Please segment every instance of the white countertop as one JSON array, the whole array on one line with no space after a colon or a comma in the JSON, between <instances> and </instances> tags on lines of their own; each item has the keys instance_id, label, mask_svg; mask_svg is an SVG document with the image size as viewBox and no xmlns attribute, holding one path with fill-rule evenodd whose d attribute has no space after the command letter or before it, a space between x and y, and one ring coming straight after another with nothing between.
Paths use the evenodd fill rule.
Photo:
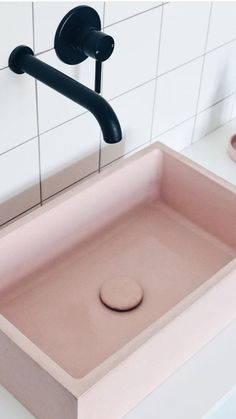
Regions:
<instances>
[{"instance_id":1,"label":"white countertop","mask_svg":"<svg viewBox=\"0 0 236 419\"><path fill-rule=\"evenodd\" d=\"M236 364L235 360L236 348L236 320L218 335L174 374L152 393L141 402L136 408L126 415L124 419L158 419L198 419L202 418L209 419L236 419ZM183 154L230 182L236 185L236 163L232 162L227 154L228 139L236 132L236 119L183 150ZM4 389L0 385L0 417L4 419L33 419L34 417Z\"/></svg>"},{"instance_id":2,"label":"white countertop","mask_svg":"<svg viewBox=\"0 0 236 419\"><path fill-rule=\"evenodd\" d=\"M183 150L182 153L183 154L224 179L233 184L236 185L236 163L232 161L228 155L227 151L228 143L232 135L236 133L236 119L231 121L231 122L216 130L202 139L194 143Z\"/></svg>"}]
</instances>

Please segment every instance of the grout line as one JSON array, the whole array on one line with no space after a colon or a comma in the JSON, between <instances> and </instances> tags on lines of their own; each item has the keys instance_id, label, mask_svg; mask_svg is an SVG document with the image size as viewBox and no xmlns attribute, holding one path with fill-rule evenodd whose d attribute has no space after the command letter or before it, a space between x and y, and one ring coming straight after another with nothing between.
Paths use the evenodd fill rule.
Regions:
<instances>
[{"instance_id":1,"label":"grout line","mask_svg":"<svg viewBox=\"0 0 236 419\"><path fill-rule=\"evenodd\" d=\"M35 53L35 55L36 57L42 55L42 54L50 52L54 50L54 47L52 47L45 50L41 51L37 53Z\"/></svg>"},{"instance_id":2,"label":"grout line","mask_svg":"<svg viewBox=\"0 0 236 419\"><path fill-rule=\"evenodd\" d=\"M176 128L180 127L181 125L189 121L194 118L195 118L195 114L192 115L179 123L174 125L167 129L168 130L163 131L157 135L153 136L151 140L151 144L155 139L157 139L163 135L175 129Z\"/></svg>"},{"instance_id":3,"label":"grout line","mask_svg":"<svg viewBox=\"0 0 236 419\"><path fill-rule=\"evenodd\" d=\"M195 61L196 61L204 57L204 54L200 54L202 55L199 55L181 64L166 71L162 73L159 73L157 77L159 78L164 76L176 70L180 69L180 68L192 63Z\"/></svg>"},{"instance_id":4,"label":"grout line","mask_svg":"<svg viewBox=\"0 0 236 419\"><path fill-rule=\"evenodd\" d=\"M42 206L42 179L41 160L41 151L40 142L39 123L39 114L38 97L38 93L37 82L35 79L35 90L36 108L37 127L38 151L38 159L39 177L39 182L40 198L40 202Z\"/></svg>"},{"instance_id":5,"label":"grout line","mask_svg":"<svg viewBox=\"0 0 236 419\"><path fill-rule=\"evenodd\" d=\"M39 208L40 202L36 203L38 204L35 204L22 212L13 217L7 221L1 224L0 225L0 230L5 227L11 223L15 220L19 218L30 211L37 208L38 206Z\"/></svg>"},{"instance_id":6,"label":"grout line","mask_svg":"<svg viewBox=\"0 0 236 419\"><path fill-rule=\"evenodd\" d=\"M171 127L164 131L163 131L157 135L152 137L151 142L154 140L176 128L196 117L206 111L210 109L220 103L234 95L236 93L233 93L216 102L212 105L206 108L197 114L195 113L191 116L177 124ZM220 126L222 126L228 123L230 121L227 121Z\"/></svg>"},{"instance_id":7,"label":"grout line","mask_svg":"<svg viewBox=\"0 0 236 419\"><path fill-rule=\"evenodd\" d=\"M166 74L192 62L193 61L202 57L205 55L208 55L215 51L228 45L235 42L236 40L236 38L234 38L216 47L211 49L204 54L202 54L188 61L183 63L176 67L172 68L169 70L163 73L161 73L157 76L159 77L163 76ZM39 52L35 54L36 57L44 54L45 53L49 52L54 50L54 46L50 48ZM1 68L0 67L0 71L3 70L7 69L9 66L5 66ZM163 6L166 4L169 4L167 3L166 2ZM162 6L160 5L161 6L156 6L158 7ZM151 9L150 9L148 10L153 10ZM128 18L126 19L131 19L129 18Z\"/></svg>"},{"instance_id":8,"label":"grout line","mask_svg":"<svg viewBox=\"0 0 236 419\"><path fill-rule=\"evenodd\" d=\"M207 51L206 50L206 55L207 55L213 52L230 44L236 41L236 38L234 38L222 44ZM182 66L187 64L196 59L201 58L204 54L201 55L196 57L178 66L171 69L166 72L158 74L160 75L158 76L162 76ZM44 54L45 53L50 52L54 50L54 47L51 47L47 49L36 53L35 54L36 57ZM146 11L139 13L142 14L156 8L162 7L170 3L165 3L162 5L160 5ZM1 66L0 71L8 68L10 66L7 65L7 66L2 67ZM124 19L125 20L132 19L130 18L137 16L135 15L128 18ZM112 26L116 24L116 23L115 23L113 24L109 26ZM123 20L119 21L118 23L122 22ZM106 29L108 27L107 25ZM102 28L105 29L105 27Z\"/></svg>"},{"instance_id":9,"label":"grout line","mask_svg":"<svg viewBox=\"0 0 236 419\"><path fill-rule=\"evenodd\" d=\"M156 77L154 77L150 79L141 83L140 84L125 91L115 96L114 96L111 98L105 99L108 100L110 102L120 97L137 89L145 85L154 81L155 79L156 81Z\"/></svg>"},{"instance_id":10,"label":"grout line","mask_svg":"<svg viewBox=\"0 0 236 419\"><path fill-rule=\"evenodd\" d=\"M38 86L37 81L38 80L34 79L35 89L35 95L36 115L37 133L38 153L38 161L39 179L39 183L40 203L42 207L42 181L41 162L41 155L40 142L39 115L38 96ZM33 35L33 49L35 52L35 20L34 7L34 3L32 3L32 15Z\"/></svg>"},{"instance_id":11,"label":"grout line","mask_svg":"<svg viewBox=\"0 0 236 419\"><path fill-rule=\"evenodd\" d=\"M164 2L164 3L154 7L146 10L137 14L124 19L114 23L105 27L103 27L103 29L108 28L122 22L133 18L141 14L143 14L156 9L160 7L164 7L171 2ZM207 55L236 41L236 37L232 39L215 47L207 51L206 50L206 55ZM171 71L173 71L178 68L189 63L189 62L193 61L198 58L200 58L204 55L199 55L201 56L196 57L189 61L184 63L179 66L169 70L167 72L159 74L159 76L162 76L166 74ZM44 54L45 53L55 50L53 46L45 50L40 51L36 53L35 54L36 57ZM4 70L8 68L10 66L6 65L8 66L1 67L0 70Z\"/></svg>"},{"instance_id":12,"label":"grout line","mask_svg":"<svg viewBox=\"0 0 236 419\"><path fill-rule=\"evenodd\" d=\"M47 202L53 198L59 195L72 187L76 186L78 184L83 181L84 181L90 177L96 174L98 174L98 170L96 170L79 179L65 187L58 191L54 193L48 197L42 200L42 204L46 203Z\"/></svg>"},{"instance_id":13,"label":"grout line","mask_svg":"<svg viewBox=\"0 0 236 419\"><path fill-rule=\"evenodd\" d=\"M234 99L233 97L232 107L230 115L230 121L232 121L234 119L233 114L233 112L236 100L236 93L234 93Z\"/></svg>"},{"instance_id":14,"label":"grout line","mask_svg":"<svg viewBox=\"0 0 236 419\"><path fill-rule=\"evenodd\" d=\"M231 121L229 120L227 120L227 121L221 124L209 131L205 134L196 140L192 143L182 149L181 152L187 148L194 145L196 143L209 135L226 125Z\"/></svg>"},{"instance_id":15,"label":"grout line","mask_svg":"<svg viewBox=\"0 0 236 419\"><path fill-rule=\"evenodd\" d=\"M152 114L150 132L150 145L152 141L153 128L154 126L154 119L155 109L157 101L157 91L158 77L158 73L160 57L161 43L162 35L162 31L164 15L164 8L162 4L161 15L161 17L159 35L159 39L157 56L156 69L156 76L154 90L153 103L152 110Z\"/></svg>"},{"instance_id":16,"label":"grout line","mask_svg":"<svg viewBox=\"0 0 236 419\"><path fill-rule=\"evenodd\" d=\"M221 44L216 47L213 48L206 51L206 55L210 54L210 53L215 51L228 45L236 41L236 38L232 38L234 39L230 39L230 40L225 42ZM212 3L211 4L212 6Z\"/></svg>"},{"instance_id":17,"label":"grout line","mask_svg":"<svg viewBox=\"0 0 236 419\"><path fill-rule=\"evenodd\" d=\"M102 172L101 171L102 152L102 132L100 128L99 137L99 145L98 162L98 173ZM101 95L103 95L103 91L104 73L104 67L102 63L101 83ZM106 3L104 0L103 5L103 15L102 20L103 26L104 28L105 21L106 7Z\"/></svg>"},{"instance_id":18,"label":"grout line","mask_svg":"<svg viewBox=\"0 0 236 419\"><path fill-rule=\"evenodd\" d=\"M130 92L146 84L151 82L157 78L165 76L165 75L193 62L203 57L204 57L205 54L204 53L175 67L163 73L161 73L152 78L141 83L117 95L107 99L109 102L115 99L120 97L125 94ZM56 127L54 127L42 132L41 134L43 134L54 128ZM70 121L80 115L77 115L77 116L72 118L67 121ZM219 49L221 47L218 47L213 50L209 51L211 52L215 50L215 49ZM236 37L233 41L229 41L232 42L236 41ZM86 112L88 112L89 111L84 111L81 115ZM164 9L162 7L162 15ZM62 125L62 123L58 125L58 126ZM65 123L66 121L62 122ZM104 5L105 7L105 2Z\"/></svg>"},{"instance_id":19,"label":"grout line","mask_svg":"<svg viewBox=\"0 0 236 419\"><path fill-rule=\"evenodd\" d=\"M159 5L152 7L141 12L135 13L137 14L132 15L120 20L113 23L109 24L105 26L104 25L104 29L109 28L116 25L120 23L131 19L143 14L147 13L160 7L162 7L167 3L160 3Z\"/></svg>"},{"instance_id":20,"label":"grout line","mask_svg":"<svg viewBox=\"0 0 236 419\"><path fill-rule=\"evenodd\" d=\"M32 13L32 34L33 50L35 54L35 31L34 16L34 2L31 3Z\"/></svg>"},{"instance_id":21,"label":"grout line","mask_svg":"<svg viewBox=\"0 0 236 419\"><path fill-rule=\"evenodd\" d=\"M113 160L112 160L108 163L105 164L101 167L101 171L102 170L107 167L120 160L123 159L133 153L134 153L140 149L142 149L150 145L149 139L148 141L144 142L143 144L139 145L128 152L124 154L119 157L118 157Z\"/></svg>"},{"instance_id":22,"label":"grout line","mask_svg":"<svg viewBox=\"0 0 236 419\"><path fill-rule=\"evenodd\" d=\"M102 31L104 29L105 25L105 17L106 3L107 2L103 1L103 5L102 16Z\"/></svg>"},{"instance_id":23,"label":"grout line","mask_svg":"<svg viewBox=\"0 0 236 419\"><path fill-rule=\"evenodd\" d=\"M218 100L211 105L207 106L207 107L200 111L195 114L196 116L200 115L204 112L210 109L218 104L234 95L236 93L231 93L229 94L223 98Z\"/></svg>"},{"instance_id":24,"label":"grout line","mask_svg":"<svg viewBox=\"0 0 236 419\"><path fill-rule=\"evenodd\" d=\"M213 107L219 103L236 94L236 92L230 94L215 102L206 108L205 108L198 113L193 115L187 119L182 121L181 122L158 135L159 136L180 125L190 119ZM61 123L56 126L49 129L39 134L41 136L55 129L72 121L81 116L85 115L89 111L86 111L74 117ZM28 139L5 151L0 153L0 156L12 151L17 148L22 146L31 141L37 138L37 136L35 136ZM142 86L151 82L156 79L152 79L137 87L136 88L141 87ZM151 138L151 140L157 137L155 136ZM124 94L129 92L129 91L124 93ZM130 90L135 90L135 88L133 89Z\"/></svg>"},{"instance_id":25,"label":"grout line","mask_svg":"<svg viewBox=\"0 0 236 419\"><path fill-rule=\"evenodd\" d=\"M88 113L89 111L88 112L87 110L67 120L62 122L57 125L47 129L47 130L40 132L39 136L40 135L41 136L60 127L70 122L71 122L76 119Z\"/></svg>"},{"instance_id":26,"label":"grout line","mask_svg":"<svg viewBox=\"0 0 236 419\"><path fill-rule=\"evenodd\" d=\"M9 66L8 65L3 67L2 68L1 66L0 71L3 70L7 69Z\"/></svg>"},{"instance_id":27,"label":"grout line","mask_svg":"<svg viewBox=\"0 0 236 419\"><path fill-rule=\"evenodd\" d=\"M15 146L11 147L11 148L4 151L0 153L0 157L18 148L19 147L23 146L29 142L37 139L37 136L33 136L35 137L32 137L20 143Z\"/></svg>"},{"instance_id":28,"label":"grout line","mask_svg":"<svg viewBox=\"0 0 236 419\"><path fill-rule=\"evenodd\" d=\"M191 144L194 142L195 131L196 131L197 114L199 106L201 90L202 89L202 85L204 70L205 66L206 54L207 47L209 34L210 25L212 13L212 9L213 5L211 2L210 7L209 16L207 30L205 43L204 50L203 59L200 77L198 94L196 104L195 112L195 116L193 128L192 133L190 145Z\"/></svg>"},{"instance_id":29,"label":"grout line","mask_svg":"<svg viewBox=\"0 0 236 419\"><path fill-rule=\"evenodd\" d=\"M161 3L158 5L150 8L138 13L125 18L113 23L106 26L105 25L105 19L104 17L103 20L102 29L109 28L124 21L126 21L140 15L156 9L160 7L162 7L166 4L168 4L168 2L166 3ZM54 48L53 46L45 50L39 52L34 55L36 56L41 55L48 52L52 51ZM104 2L103 9L103 14L104 12L105 4L105 0ZM8 67L3 67L6 68ZM103 16L105 17L105 15Z\"/></svg>"},{"instance_id":30,"label":"grout line","mask_svg":"<svg viewBox=\"0 0 236 419\"><path fill-rule=\"evenodd\" d=\"M40 136L41 136L61 126L74 120L79 117L88 113L90 111L85 110L85 111L65 121L64 121L59 124L48 129L44 131L40 132ZM147 81L146 81L141 84L122 93L110 99L108 99L108 102L110 102L122 96L147 84L150 83L156 79L155 77L151 79Z\"/></svg>"},{"instance_id":31,"label":"grout line","mask_svg":"<svg viewBox=\"0 0 236 419\"><path fill-rule=\"evenodd\" d=\"M101 167L102 155L102 133L100 129L99 138L99 146L98 161L98 173L102 172L101 171Z\"/></svg>"}]
</instances>

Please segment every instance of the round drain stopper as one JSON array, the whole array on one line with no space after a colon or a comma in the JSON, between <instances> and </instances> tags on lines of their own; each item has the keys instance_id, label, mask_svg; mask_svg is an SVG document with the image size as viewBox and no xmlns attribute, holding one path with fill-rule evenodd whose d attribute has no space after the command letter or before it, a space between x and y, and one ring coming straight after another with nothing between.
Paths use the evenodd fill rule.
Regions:
<instances>
[{"instance_id":1,"label":"round drain stopper","mask_svg":"<svg viewBox=\"0 0 236 419\"><path fill-rule=\"evenodd\" d=\"M120 311L126 311L131 310L138 306L141 302L143 298L143 290L139 284L134 280L128 277L117 277L105 281L102 285L100 292L100 298L103 303L109 308L113 310Z\"/></svg>"}]
</instances>

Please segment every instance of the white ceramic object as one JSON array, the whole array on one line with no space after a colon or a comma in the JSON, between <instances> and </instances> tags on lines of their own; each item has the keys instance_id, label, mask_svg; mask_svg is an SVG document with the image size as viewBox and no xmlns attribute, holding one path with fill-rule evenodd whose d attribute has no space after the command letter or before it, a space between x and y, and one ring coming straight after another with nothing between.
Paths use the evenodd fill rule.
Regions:
<instances>
[{"instance_id":1,"label":"white ceramic object","mask_svg":"<svg viewBox=\"0 0 236 419\"><path fill-rule=\"evenodd\" d=\"M231 159L236 162L236 135L234 135L230 140L228 146L228 153Z\"/></svg>"}]
</instances>

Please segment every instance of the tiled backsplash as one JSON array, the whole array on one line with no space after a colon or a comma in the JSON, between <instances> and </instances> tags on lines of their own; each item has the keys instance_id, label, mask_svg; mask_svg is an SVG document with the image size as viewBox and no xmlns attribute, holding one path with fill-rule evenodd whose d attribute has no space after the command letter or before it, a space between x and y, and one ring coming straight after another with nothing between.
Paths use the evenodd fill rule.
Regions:
<instances>
[{"instance_id":1,"label":"tiled backsplash","mask_svg":"<svg viewBox=\"0 0 236 419\"><path fill-rule=\"evenodd\" d=\"M63 64L57 59L53 46L54 35L59 22L66 12L81 3L61 2L0 2L0 139L0 226L28 210L44 203L47 199L90 174L97 173L107 164L139 148L158 140L179 151L236 116L235 96L236 88L236 2L142 2L98 2L86 3L97 9L107 33L115 37L116 47L113 55L104 65L102 93L110 101L120 120L125 140L115 145L106 145L101 138L99 127L93 116L69 100L26 75L15 75L8 69L8 56L13 48L23 43L32 47L39 58L92 88L94 81L94 62L90 59L75 67Z\"/></svg>"}]
</instances>

